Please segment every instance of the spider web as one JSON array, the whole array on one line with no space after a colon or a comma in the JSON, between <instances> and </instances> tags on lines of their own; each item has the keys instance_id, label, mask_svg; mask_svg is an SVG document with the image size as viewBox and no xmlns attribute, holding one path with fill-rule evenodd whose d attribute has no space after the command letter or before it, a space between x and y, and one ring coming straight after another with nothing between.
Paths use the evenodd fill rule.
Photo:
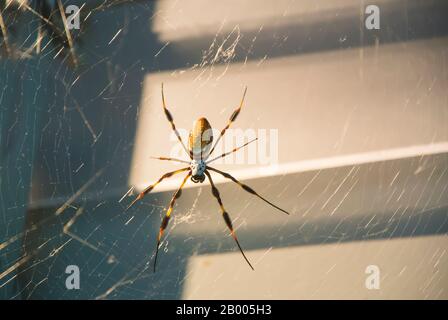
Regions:
<instances>
[{"instance_id":1,"label":"spider web","mask_svg":"<svg viewBox=\"0 0 448 320\"><path fill-rule=\"evenodd\" d=\"M434 272L421 275L421 297L439 298L447 295L446 256L448 224L448 159L446 121L447 52L441 49L446 43L448 28L440 13L447 6L440 1L414 9L412 0L408 9L385 2L384 28L374 34L365 31L358 7L352 12L322 4L308 15L295 11L303 7L294 1L281 1L273 15L238 20L226 12L216 17L212 28L206 30L199 18L190 14L211 7L198 0L188 10L175 1L8 1L1 5L0 162L0 298L8 299L176 299L194 296L191 292L206 292L209 287L203 284L194 286L198 272L215 258L234 254L235 258L218 272L208 271L202 276L208 283L237 282L250 277L256 283L262 280L250 274L218 214L219 210L207 186L186 188L160 247L158 273L152 271L156 235L172 192L157 192L149 195L131 210L124 211L136 192L129 184L138 121L143 108L142 97L144 79L147 74L169 73L174 82L183 73L192 73L200 91L223 82L230 71L269 70L264 66L303 57L322 65L339 59L332 52L355 52L355 62L369 59L369 49L376 53L375 60L396 44L430 41L430 53L420 58L423 65L427 58L440 72L409 84L409 89L393 108L397 118L418 115L423 129L419 137L405 137L407 131L398 129L397 152L382 153L371 147L382 137L380 131L359 142L360 150L350 150L359 121L365 121L362 111L365 101L347 102L349 111L335 121L337 136L329 148L342 157L332 157L330 152L302 158L293 149L308 152L290 137L280 137L279 151L292 156L285 162L295 164L279 174L251 180L256 190L292 212L287 219L231 184L219 185L225 204L229 208L241 243L252 258L255 267L287 281L289 262L272 262L280 250L360 243L436 237L418 262L401 264L397 273L389 270L389 277L396 282L407 267L416 275L429 264ZM314 105L312 86L320 82L313 77L314 65L297 62L310 80L301 87L300 105L284 118L297 118L310 151L321 142L318 129L332 114L324 114L309 125L303 120L319 111ZM334 276L331 271L344 265L344 256L330 261L331 268L314 279L318 287L306 297L325 297L325 283ZM71 3L80 6L81 30L68 30L60 11ZM81 285L80 290L68 290L65 282L68 265L77 265L80 271ZM281 296L267 284L258 292L243 294L246 298L304 297L292 290L290 296ZM210 109L210 113L221 115L223 125L233 108ZM413 248L409 241L394 249L398 258ZM175 17L193 21L190 29L177 26ZM251 14L254 1L243 1L241 11ZM369 78L368 68L360 62L359 79ZM390 92L384 82L374 89L387 96ZM371 257L382 256L382 245L371 249ZM346 255L353 260L361 259L355 251ZM223 289L219 290L212 297L227 297ZM432 21L424 20L420 11L430 14ZM372 158L349 157L356 153ZM381 115L389 111L377 106ZM294 251L295 264L301 256ZM378 66L378 73L388 74ZM303 276L290 281L303 281ZM363 280L364 269L359 271Z\"/></svg>"}]
</instances>

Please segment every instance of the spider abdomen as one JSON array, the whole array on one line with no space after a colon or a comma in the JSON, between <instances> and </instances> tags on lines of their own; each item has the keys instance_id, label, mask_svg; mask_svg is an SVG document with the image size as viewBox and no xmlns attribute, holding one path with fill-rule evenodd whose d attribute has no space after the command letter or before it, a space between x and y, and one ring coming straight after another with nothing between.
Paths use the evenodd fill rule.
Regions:
<instances>
[{"instance_id":1,"label":"spider abdomen","mask_svg":"<svg viewBox=\"0 0 448 320\"><path fill-rule=\"evenodd\" d=\"M206 154L210 147L213 140L213 134L211 126L207 119L202 117L197 120L193 123L193 128L190 132L189 137L189 149L191 153L192 153L194 157L201 157Z\"/></svg>"}]
</instances>

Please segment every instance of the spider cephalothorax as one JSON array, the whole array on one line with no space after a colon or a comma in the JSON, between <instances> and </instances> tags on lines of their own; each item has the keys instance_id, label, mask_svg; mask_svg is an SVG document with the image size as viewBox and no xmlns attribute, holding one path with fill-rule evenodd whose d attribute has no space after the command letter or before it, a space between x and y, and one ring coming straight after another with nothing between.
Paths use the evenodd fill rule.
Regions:
<instances>
[{"instance_id":1,"label":"spider cephalothorax","mask_svg":"<svg viewBox=\"0 0 448 320\"><path fill-rule=\"evenodd\" d=\"M190 158L190 161L166 157L157 157L157 159L189 164L189 166L170 172L164 174L158 181L144 189L131 203L127 209L128 209L137 201L153 190L153 188L163 180L181 172L187 172L180 186L173 195L166 213L162 221L157 238L157 243L154 261L154 272L156 267L157 257L161 239L170 219L176 199L180 197L182 189L190 176L194 183L202 183L207 176L210 183L212 194L217 200L220 207L223 218L230 232L238 247L249 266L254 269L244 253L235 234L229 214L225 210L219 191L215 185L209 171L215 172L236 183L244 190L254 195L279 210L289 215L289 213L275 205L260 195L247 185L239 181L228 173L218 170L207 165L213 161L226 156L244 147L255 140L250 141L241 146L214 158L209 159L219 141L229 127L239 114L243 104L247 88L245 90L239 106L232 114L227 125L221 132L212 148L212 144L213 139L212 128L206 118L200 118L194 123L193 128L189 135L188 144L188 150L183 142L177 129L174 123L173 118L166 106L162 83L162 101L165 114L171 126L179 141Z\"/></svg>"},{"instance_id":2,"label":"spider cephalothorax","mask_svg":"<svg viewBox=\"0 0 448 320\"><path fill-rule=\"evenodd\" d=\"M197 160L193 159L190 164L191 175L191 179L194 183L198 183L198 182L202 183L205 179L205 174L206 166L205 162L201 159Z\"/></svg>"}]
</instances>

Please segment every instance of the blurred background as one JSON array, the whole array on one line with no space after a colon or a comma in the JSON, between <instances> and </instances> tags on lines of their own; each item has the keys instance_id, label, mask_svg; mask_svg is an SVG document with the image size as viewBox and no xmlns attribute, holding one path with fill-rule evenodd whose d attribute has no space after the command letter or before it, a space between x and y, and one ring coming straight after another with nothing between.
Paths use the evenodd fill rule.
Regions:
<instances>
[{"instance_id":1,"label":"blurred background","mask_svg":"<svg viewBox=\"0 0 448 320\"><path fill-rule=\"evenodd\" d=\"M448 299L448 2L443 0L295 0L261 1L91 0L5 0L0 5L0 299ZM182 177L166 180L130 210L124 211L135 195L166 172L181 168L176 164L154 160L150 156L171 156L179 148L162 111L160 87L163 81L168 105L180 130L190 130L193 121L203 115L219 131L240 102L245 85L248 91L241 114L233 125L244 143L253 133L268 145L267 161L249 162L250 152L241 150L243 161L228 161L215 165L246 183L292 214L287 217L227 180L215 178L225 206L233 220L240 241L256 271L249 268L229 235L207 181L200 186L189 182L178 201L160 249L157 272L153 274L155 239L167 206ZM80 268L80 289L66 289L66 267L72 264ZM221 152L238 146L228 141L219 145ZM71 18L70 4L81 10ZM376 28L368 22L377 13ZM373 4L379 12L365 9Z\"/></svg>"}]
</instances>

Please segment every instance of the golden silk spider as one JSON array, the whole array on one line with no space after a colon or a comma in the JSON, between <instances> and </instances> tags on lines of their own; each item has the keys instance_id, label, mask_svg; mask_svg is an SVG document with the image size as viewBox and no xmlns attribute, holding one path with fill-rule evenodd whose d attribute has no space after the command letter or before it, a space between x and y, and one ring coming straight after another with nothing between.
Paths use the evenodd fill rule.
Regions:
<instances>
[{"instance_id":1,"label":"golden silk spider","mask_svg":"<svg viewBox=\"0 0 448 320\"><path fill-rule=\"evenodd\" d=\"M225 209L219 191L214 183L210 173L212 171L217 173L239 185L242 189L256 196L275 208L289 215L289 213L269 201L260 195L247 185L239 181L229 174L209 166L209 163L235 152L257 139L250 141L241 146L214 158L209 159L221 137L223 137L226 131L237 118L241 110L247 90L246 86L240 103L237 109L232 113L226 126L221 131L212 148L213 136L210 124L206 118L202 117L195 121L193 128L189 135L188 144L188 150L185 145L175 125L172 115L166 106L164 92L162 82L161 91L163 108L166 117L183 148L190 157L190 161L167 157L152 157L155 159L185 163L190 166L170 172L164 174L153 184L147 187L141 192L137 196L126 209L127 210L139 200L149 193L163 180L179 173L188 172L181 184L172 197L165 215L161 223L157 239L154 262L154 271L155 273L159 247L161 239L170 219L175 202L181 195L182 189L189 177L195 183L202 183L206 176L210 182L212 195L215 197L220 207L223 218L231 234L244 258L252 270L255 270L245 254L237 238L229 215Z\"/></svg>"}]
</instances>

